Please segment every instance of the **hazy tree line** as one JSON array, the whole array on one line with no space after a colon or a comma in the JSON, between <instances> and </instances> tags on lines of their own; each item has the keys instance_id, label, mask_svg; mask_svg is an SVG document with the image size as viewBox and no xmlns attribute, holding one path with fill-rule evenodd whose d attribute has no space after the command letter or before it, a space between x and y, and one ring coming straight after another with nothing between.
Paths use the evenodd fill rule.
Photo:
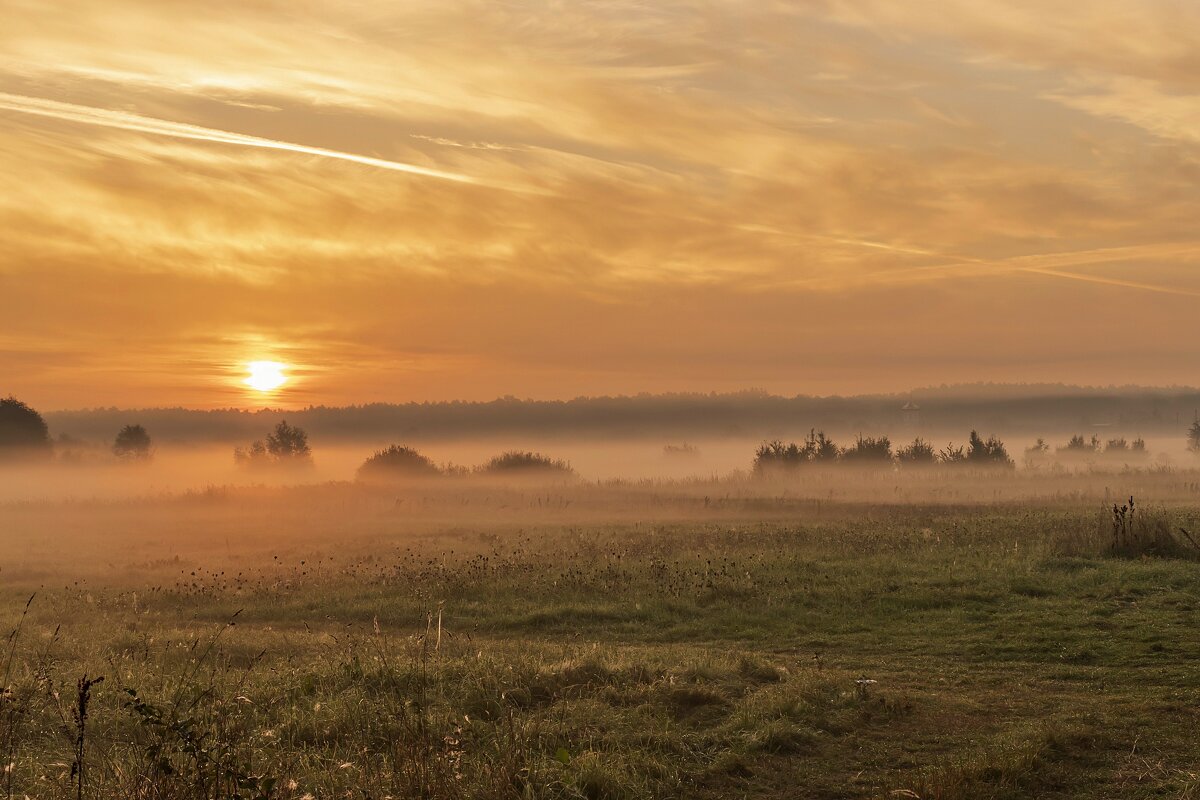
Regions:
<instances>
[{"instance_id":1,"label":"hazy tree line","mask_svg":"<svg viewBox=\"0 0 1200 800\"><path fill-rule=\"evenodd\" d=\"M919 436L909 444L894 450L890 438L886 436L872 437L857 436L853 444L843 447L838 445L823 432L814 429L802 442L785 443L779 440L766 442L756 450L753 468L755 474L768 474L795 469L808 465L828 465L841 464L867 466L909 465L914 466L944 464L1011 468L1015 466L1002 441L993 435L985 439L972 429L965 445L948 444L939 450Z\"/></svg>"},{"instance_id":2,"label":"hazy tree line","mask_svg":"<svg viewBox=\"0 0 1200 800\"><path fill-rule=\"evenodd\" d=\"M910 395L882 395L851 397L781 397L763 392L749 391L723 394L673 394L580 398L564 401L519 400L511 397L487 402L454 402L358 405L338 408L320 406L285 412L276 410L100 409L52 413L48 418L55 429L92 440L106 437L133 417L166 442L242 442L285 419L324 440L377 439L382 433L403 440L417 438L468 438L497 433L686 437L699 435L769 437L801 434L798 419L827 431L900 430L910 427L901 409ZM1102 423L1156 435L1179 435L1200 408L1200 394L1190 391L1129 389L1091 390L1066 387L979 386L923 390L915 399L922 406L919 430L926 432L982 428L1032 436L1091 428Z\"/></svg>"}]
</instances>

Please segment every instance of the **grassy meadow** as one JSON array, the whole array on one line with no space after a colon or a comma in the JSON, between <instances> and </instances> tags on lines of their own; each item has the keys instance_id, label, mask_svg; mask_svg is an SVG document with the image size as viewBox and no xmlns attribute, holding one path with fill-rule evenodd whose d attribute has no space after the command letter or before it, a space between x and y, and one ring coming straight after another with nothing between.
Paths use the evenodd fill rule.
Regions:
<instances>
[{"instance_id":1,"label":"grassy meadow","mask_svg":"<svg viewBox=\"0 0 1200 800\"><path fill-rule=\"evenodd\" d=\"M847 798L1200 797L1200 551L1180 529L1200 539L1200 483L1191 472L1134 472L1041 477L1024 472L899 475L843 471L780 480L509 483L465 480L368 487L345 483L285 488L219 488L131 500L9 502L0 507L4 687L0 700L0 792L16 798ZM1114 521L1112 504L1138 502Z\"/></svg>"}]
</instances>

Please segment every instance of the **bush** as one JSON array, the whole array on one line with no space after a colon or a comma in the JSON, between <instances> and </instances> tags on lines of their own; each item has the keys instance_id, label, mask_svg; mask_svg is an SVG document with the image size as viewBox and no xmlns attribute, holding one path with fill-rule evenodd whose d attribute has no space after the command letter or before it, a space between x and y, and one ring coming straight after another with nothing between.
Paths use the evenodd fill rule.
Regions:
<instances>
[{"instance_id":1,"label":"bush","mask_svg":"<svg viewBox=\"0 0 1200 800\"><path fill-rule=\"evenodd\" d=\"M139 460L148 459L151 455L151 439L145 428L140 425L125 425L117 435L112 448L114 454L121 459Z\"/></svg>"},{"instance_id":2,"label":"bush","mask_svg":"<svg viewBox=\"0 0 1200 800\"><path fill-rule=\"evenodd\" d=\"M51 449L51 442L47 425L39 413L23 402L11 397L0 399L0 456L9 455L48 455Z\"/></svg>"},{"instance_id":3,"label":"bush","mask_svg":"<svg viewBox=\"0 0 1200 800\"><path fill-rule=\"evenodd\" d=\"M759 475L771 472L794 469L810 460L812 452L794 443L785 444L779 440L774 440L769 442L765 442L756 450L753 468L754 473Z\"/></svg>"},{"instance_id":4,"label":"bush","mask_svg":"<svg viewBox=\"0 0 1200 800\"><path fill-rule=\"evenodd\" d=\"M886 435L876 438L858 435L854 445L841 453L844 461L858 463L890 463L892 459L892 452L890 440Z\"/></svg>"},{"instance_id":5,"label":"bush","mask_svg":"<svg viewBox=\"0 0 1200 800\"><path fill-rule=\"evenodd\" d=\"M361 480L432 476L441 474L441 470L430 459L411 447L396 445L392 445L386 449L378 451L368 458L357 470L357 478Z\"/></svg>"},{"instance_id":6,"label":"bush","mask_svg":"<svg viewBox=\"0 0 1200 800\"><path fill-rule=\"evenodd\" d=\"M491 459L476 471L487 474L523 474L556 473L562 475L573 475L574 471L567 462L529 451L508 451Z\"/></svg>"},{"instance_id":7,"label":"bush","mask_svg":"<svg viewBox=\"0 0 1200 800\"><path fill-rule=\"evenodd\" d=\"M897 450L896 458L899 463L913 465L932 464L937 461L937 455L932 445L926 442L922 438L918 437L909 445Z\"/></svg>"}]
</instances>

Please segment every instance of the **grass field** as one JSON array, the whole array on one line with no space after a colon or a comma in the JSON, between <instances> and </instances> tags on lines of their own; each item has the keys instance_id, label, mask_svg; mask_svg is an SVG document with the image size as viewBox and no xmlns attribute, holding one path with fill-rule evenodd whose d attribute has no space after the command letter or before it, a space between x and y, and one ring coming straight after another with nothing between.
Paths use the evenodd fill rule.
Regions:
<instances>
[{"instance_id":1,"label":"grass field","mask_svg":"<svg viewBox=\"0 0 1200 800\"><path fill-rule=\"evenodd\" d=\"M859 478L789 484L753 482L523 486L469 485L368 489L345 484L287 489L225 489L136 501L15 503L0 507L5 645L0 706L1 791L17 797L244 798L742 798L847 798L1200 797L1200 553L1179 530L1200 531L1195 477L1128 473L1047 484L1015 476L903 485L892 475L866 489ZM1134 492L1140 507L1114 532L1111 500Z\"/></svg>"}]
</instances>

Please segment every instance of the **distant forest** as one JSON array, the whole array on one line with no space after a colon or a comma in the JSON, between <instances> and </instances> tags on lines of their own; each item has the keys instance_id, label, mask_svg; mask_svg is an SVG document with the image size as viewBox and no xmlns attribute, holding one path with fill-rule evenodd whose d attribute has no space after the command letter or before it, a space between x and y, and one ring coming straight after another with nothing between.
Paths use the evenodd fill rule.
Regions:
<instances>
[{"instance_id":1,"label":"distant forest","mask_svg":"<svg viewBox=\"0 0 1200 800\"><path fill-rule=\"evenodd\" d=\"M666 440L690 437L800 437L813 427L839 435L859 433L901 436L910 430L932 436L945 433L960 438L971 428L1013 436L1036 436L1066 432L1182 437L1200 409L1200 390L1189 388L1089 388L1054 385L976 385L921 389L905 394L842 397L778 396L759 391L716 394L674 394L579 398L565 401L522 400L510 397L487 402L438 402L304 408L289 410L194 410L179 408L120 409L110 408L44 413L53 435L91 441L108 440L123 426L134 421L152 431L157 441L180 443L234 443L253 438L283 419L308 431L314 440L405 441L485 437L517 434L544 437L654 437Z\"/></svg>"}]
</instances>

